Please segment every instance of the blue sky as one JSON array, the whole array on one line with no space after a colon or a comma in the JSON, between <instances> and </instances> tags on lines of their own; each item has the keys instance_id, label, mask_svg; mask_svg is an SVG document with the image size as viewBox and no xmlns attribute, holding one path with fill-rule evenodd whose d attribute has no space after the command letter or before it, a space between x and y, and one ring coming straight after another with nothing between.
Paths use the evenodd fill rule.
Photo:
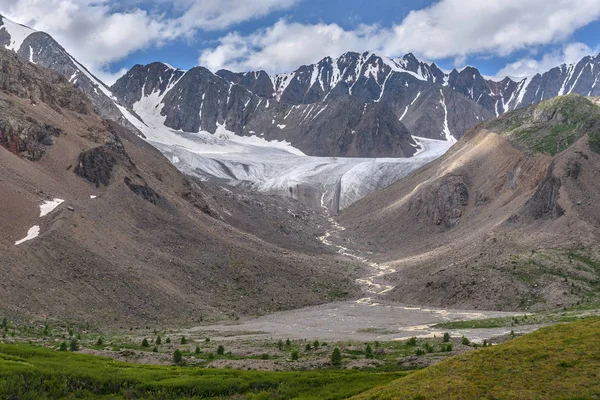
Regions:
<instances>
[{"instance_id":1,"label":"blue sky","mask_svg":"<svg viewBox=\"0 0 600 400\"><path fill-rule=\"evenodd\" d=\"M598 53L600 41L600 1L592 0L417 0L141 0L0 0L0 13L16 21L50 33L72 54L109 84L135 64L163 61L185 70L200 64L212 70L223 68L238 70L264 69L270 72L292 71L301 65L315 62L325 56L337 56L346 51L372 51L394 57L410 52L423 59L435 62L445 70L470 64L477 66L483 74L490 76L523 76L546 70L564 62L574 62L585 55Z\"/></svg>"}]
</instances>

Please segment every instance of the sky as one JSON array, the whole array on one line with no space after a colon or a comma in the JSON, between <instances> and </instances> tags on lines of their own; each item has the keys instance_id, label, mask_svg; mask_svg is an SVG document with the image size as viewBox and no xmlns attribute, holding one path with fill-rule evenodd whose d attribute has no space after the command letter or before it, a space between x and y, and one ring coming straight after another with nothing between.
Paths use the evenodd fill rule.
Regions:
<instances>
[{"instance_id":1,"label":"sky","mask_svg":"<svg viewBox=\"0 0 600 400\"><path fill-rule=\"evenodd\" d=\"M444 70L474 64L486 77L529 76L564 63L574 63L586 55L597 55L600 50L600 0L266 0L0 0L0 13L14 21L51 34L64 48L106 83L111 84L134 65L162 61L182 69L202 65L215 72L223 67L234 71L265 70L270 73L290 72L302 65L314 63L327 56L336 57L347 51L370 51L390 57L398 57L410 52L423 60L434 62Z\"/></svg>"}]
</instances>

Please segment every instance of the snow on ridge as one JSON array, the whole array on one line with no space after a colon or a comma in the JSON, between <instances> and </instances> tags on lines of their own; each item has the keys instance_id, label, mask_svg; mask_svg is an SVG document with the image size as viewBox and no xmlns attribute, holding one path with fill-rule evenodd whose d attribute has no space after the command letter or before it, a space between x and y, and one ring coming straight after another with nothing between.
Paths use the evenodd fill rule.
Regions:
<instances>
[{"instance_id":1,"label":"snow on ridge","mask_svg":"<svg viewBox=\"0 0 600 400\"><path fill-rule=\"evenodd\" d=\"M49 214L53 211L61 204L65 201L64 200L56 198L52 200L47 200L41 205L40 206L40 217L43 217Z\"/></svg>"},{"instance_id":2,"label":"snow on ridge","mask_svg":"<svg viewBox=\"0 0 600 400\"><path fill-rule=\"evenodd\" d=\"M3 25L0 25L0 30L4 29L10 36L10 43L5 47L8 49L17 52L26 38L33 33L37 32L30 28L23 25L18 24L2 16Z\"/></svg>"}]
</instances>

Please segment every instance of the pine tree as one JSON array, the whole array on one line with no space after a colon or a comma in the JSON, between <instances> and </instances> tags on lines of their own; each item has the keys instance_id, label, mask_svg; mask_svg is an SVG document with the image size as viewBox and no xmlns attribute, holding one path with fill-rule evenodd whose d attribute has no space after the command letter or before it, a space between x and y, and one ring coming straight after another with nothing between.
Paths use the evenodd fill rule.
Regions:
<instances>
[{"instance_id":1,"label":"pine tree","mask_svg":"<svg viewBox=\"0 0 600 400\"><path fill-rule=\"evenodd\" d=\"M331 355L331 363L332 365L337 366L341 365L342 358L341 351L336 346L333 351Z\"/></svg>"},{"instance_id":2,"label":"pine tree","mask_svg":"<svg viewBox=\"0 0 600 400\"><path fill-rule=\"evenodd\" d=\"M183 360L181 351L178 349L176 349L173 355L173 362L176 364L181 364Z\"/></svg>"}]
</instances>

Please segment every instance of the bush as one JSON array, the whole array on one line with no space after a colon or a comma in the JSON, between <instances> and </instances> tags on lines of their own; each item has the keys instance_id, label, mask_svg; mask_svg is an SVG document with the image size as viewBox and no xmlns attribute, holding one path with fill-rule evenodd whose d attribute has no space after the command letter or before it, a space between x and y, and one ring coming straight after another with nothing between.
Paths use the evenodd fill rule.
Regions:
<instances>
[{"instance_id":1,"label":"bush","mask_svg":"<svg viewBox=\"0 0 600 400\"><path fill-rule=\"evenodd\" d=\"M177 348L173 354L173 362L176 364L181 364L183 360L182 354L180 350L178 349Z\"/></svg>"},{"instance_id":2,"label":"bush","mask_svg":"<svg viewBox=\"0 0 600 400\"><path fill-rule=\"evenodd\" d=\"M160 335L158 336L157 337L155 341L156 345L161 345L162 343L162 339Z\"/></svg>"},{"instance_id":3,"label":"bush","mask_svg":"<svg viewBox=\"0 0 600 400\"><path fill-rule=\"evenodd\" d=\"M287 341L285 343L287 348L288 346L288 349L291 345L291 342L289 338L285 340Z\"/></svg>"},{"instance_id":4,"label":"bush","mask_svg":"<svg viewBox=\"0 0 600 400\"><path fill-rule=\"evenodd\" d=\"M187 344L187 338L186 340L185 336L182 336L180 343L183 345Z\"/></svg>"},{"instance_id":5,"label":"bush","mask_svg":"<svg viewBox=\"0 0 600 400\"><path fill-rule=\"evenodd\" d=\"M315 340L313 344L314 349L315 348L318 348L319 346L320 345L318 340Z\"/></svg>"},{"instance_id":6,"label":"bush","mask_svg":"<svg viewBox=\"0 0 600 400\"><path fill-rule=\"evenodd\" d=\"M270 359L270 355L266 353L262 354L261 355L261 359L264 360L268 360Z\"/></svg>"},{"instance_id":7,"label":"bush","mask_svg":"<svg viewBox=\"0 0 600 400\"><path fill-rule=\"evenodd\" d=\"M307 343L305 347L305 351L311 351L312 349L311 344L309 343Z\"/></svg>"},{"instance_id":8,"label":"bush","mask_svg":"<svg viewBox=\"0 0 600 400\"><path fill-rule=\"evenodd\" d=\"M417 337L412 337L407 341L407 345L410 346L416 346L417 343L416 338Z\"/></svg>"},{"instance_id":9,"label":"bush","mask_svg":"<svg viewBox=\"0 0 600 400\"><path fill-rule=\"evenodd\" d=\"M67 344L64 342L63 342L60 344L59 351L67 351Z\"/></svg>"},{"instance_id":10,"label":"bush","mask_svg":"<svg viewBox=\"0 0 600 400\"><path fill-rule=\"evenodd\" d=\"M168 336L166 339L166 343L169 344L171 343L171 340Z\"/></svg>"},{"instance_id":11,"label":"bush","mask_svg":"<svg viewBox=\"0 0 600 400\"><path fill-rule=\"evenodd\" d=\"M419 349L416 349L415 353L417 356L421 356L425 354L425 351L423 349L417 348Z\"/></svg>"},{"instance_id":12,"label":"bush","mask_svg":"<svg viewBox=\"0 0 600 400\"><path fill-rule=\"evenodd\" d=\"M443 342L449 342L451 337L450 334L446 332L445 334L444 332L443 338Z\"/></svg>"},{"instance_id":13,"label":"bush","mask_svg":"<svg viewBox=\"0 0 600 400\"><path fill-rule=\"evenodd\" d=\"M217 349L217 355L223 355L225 351L224 347L223 345L219 345Z\"/></svg>"},{"instance_id":14,"label":"bush","mask_svg":"<svg viewBox=\"0 0 600 400\"><path fill-rule=\"evenodd\" d=\"M470 343L469 339L463 336L462 339L461 343L464 345L468 345L466 346L470 345Z\"/></svg>"},{"instance_id":15,"label":"bush","mask_svg":"<svg viewBox=\"0 0 600 400\"><path fill-rule=\"evenodd\" d=\"M454 349L453 348L452 344L447 344L442 347L442 351L445 352L450 352Z\"/></svg>"},{"instance_id":16,"label":"bush","mask_svg":"<svg viewBox=\"0 0 600 400\"><path fill-rule=\"evenodd\" d=\"M370 359L375 357L374 356L373 351L370 345L368 343L367 346L365 348L365 357Z\"/></svg>"},{"instance_id":17,"label":"bush","mask_svg":"<svg viewBox=\"0 0 600 400\"><path fill-rule=\"evenodd\" d=\"M336 346L333 351L331 355L331 364L335 366L340 366L342 361L342 357L341 352Z\"/></svg>"},{"instance_id":18,"label":"bush","mask_svg":"<svg viewBox=\"0 0 600 400\"><path fill-rule=\"evenodd\" d=\"M293 361L297 361L299 358L299 352L297 351L292 351L291 354L291 360Z\"/></svg>"},{"instance_id":19,"label":"bush","mask_svg":"<svg viewBox=\"0 0 600 400\"><path fill-rule=\"evenodd\" d=\"M141 345L143 347L149 347L149 343L147 339L148 338L144 338Z\"/></svg>"},{"instance_id":20,"label":"bush","mask_svg":"<svg viewBox=\"0 0 600 400\"><path fill-rule=\"evenodd\" d=\"M79 347L78 348L78 343L76 339L72 339L70 343L70 350L71 352L75 352L78 351Z\"/></svg>"},{"instance_id":21,"label":"bush","mask_svg":"<svg viewBox=\"0 0 600 400\"><path fill-rule=\"evenodd\" d=\"M424 345L424 348L427 353L433 353L434 351L434 349L432 345L428 342L427 341Z\"/></svg>"},{"instance_id":22,"label":"bush","mask_svg":"<svg viewBox=\"0 0 600 400\"><path fill-rule=\"evenodd\" d=\"M102 346L104 345L102 337L99 337L96 343L97 346Z\"/></svg>"},{"instance_id":23,"label":"bush","mask_svg":"<svg viewBox=\"0 0 600 400\"><path fill-rule=\"evenodd\" d=\"M200 347L198 346L196 346L195 350L195 354L198 355L201 353Z\"/></svg>"},{"instance_id":24,"label":"bush","mask_svg":"<svg viewBox=\"0 0 600 400\"><path fill-rule=\"evenodd\" d=\"M284 349L284 344L282 340L280 338L277 343L277 347L280 351Z\"/></svg>"},{"instance_id":25,"label":"bush","mask_svg":"<svg viewBox=\"0 0 600 400\"><path fill-rule=\"evenodd\" d=\"M155 347L151 350L156 353L158 352L158 347L157 346L153 346Z\"/></svg>"},{"instance_id":26,"label":"bush","mask_svg":"<svg viewBox=\"0 0 600 400\"><path fill-rule=\"evenodd\" d=\"M205 340L206 343L209 343L210 342L210 338L208 336Z\"/></svg>"}]
</instances>

